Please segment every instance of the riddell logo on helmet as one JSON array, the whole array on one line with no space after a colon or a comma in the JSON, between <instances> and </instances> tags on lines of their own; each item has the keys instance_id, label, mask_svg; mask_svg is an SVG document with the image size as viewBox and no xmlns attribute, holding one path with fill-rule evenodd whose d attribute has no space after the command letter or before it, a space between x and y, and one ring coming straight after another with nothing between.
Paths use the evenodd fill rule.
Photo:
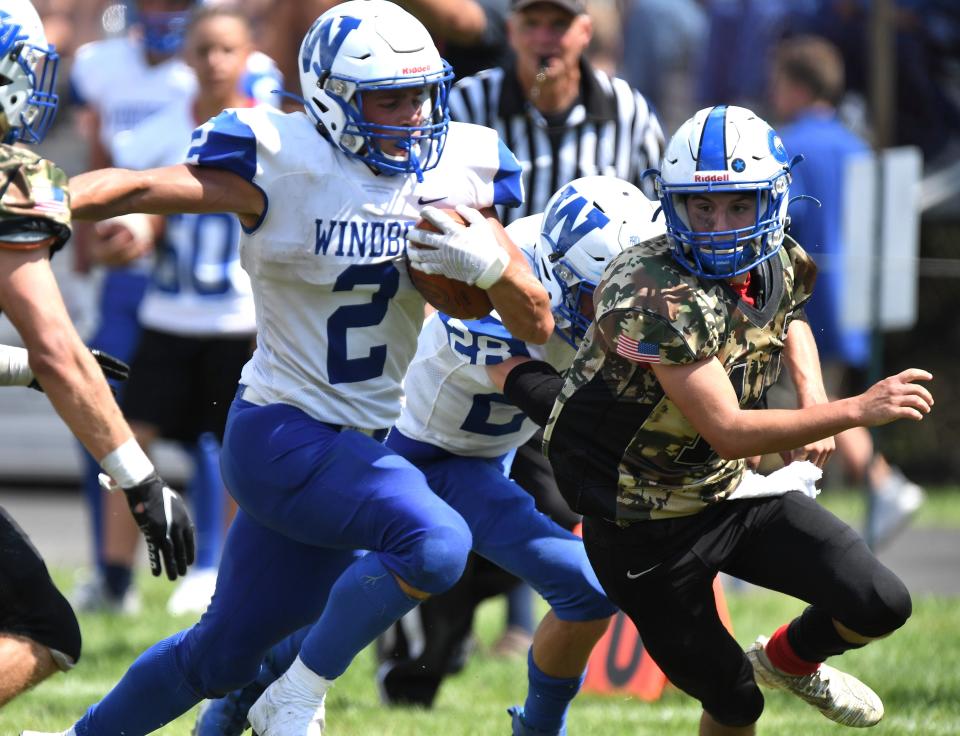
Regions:
<instances>
[{"instance_id":1,"label":"riddell logo on helmet","mask_svg":"<svg viewBox=\"0 0 960 736\"><path fill-rule=\"evenodd\" d=\"M429 65L415 67L405 68L404 67L401 71L402 74L414 74L423 72L431 70Z\"/></svg>"},{"instance_id":2,"label":"riddell logo on helmet","mask_svg":"<svg viewBox=\"0 0 960 736\"><path fill-rule=\"evenodd\" d=\"M717 173L713 174L694 174L694 182L704 182L725 181L729 181L729 174L725 173Z\"/></svg>"}]
</instances>

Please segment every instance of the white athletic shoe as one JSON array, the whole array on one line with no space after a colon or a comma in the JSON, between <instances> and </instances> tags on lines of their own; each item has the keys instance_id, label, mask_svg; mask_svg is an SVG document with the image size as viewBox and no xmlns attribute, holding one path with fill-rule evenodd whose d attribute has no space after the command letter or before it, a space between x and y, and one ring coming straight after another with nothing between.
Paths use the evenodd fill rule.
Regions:
<instances>
[{"instance_id":1,"label":"white athletic shoe","mask_svg":"<svg viewBox=\"0 0 960 736\"><path fill-rule=\"evenodd\" d=\"M308 669L298 657L287 671L267 688L251 708L247 716L255 736L322 736L325 725L325 694L331 682L320 677Z\"/></svg>"},{"instance_id":2,"label":"white athletic shoe","mask_svg":"<svg viewBox=\"0 0 960 736\"><path fill-rule=\"evenodd\" d=\"M20 736L76 736L74 729L72 725L68 730L60 732L40 732L27 730L20 732Z\"/></svg>"},{"instance_id":3,"label":"white athletic shoe","mask_svg":"<svg viewBox=\"0 0 960 736\"><path fill-rule=\"evenodd\" d=\"M190 614L201 614L205 612L210 603L216 586L217 572L216 568L205 568L194 570L190 570L178 585L168 601L166 607L169 614L175 616Z\"/></svg>"},{"instance_id":4,"label":"white athletic shoe","mask_svg":"<svg viewBox=\"0 0 960 736\"><path fill-rule=\"evenodd\" d=\"M843 725L855 727L869 727L877 724L884 716L884 708L879 696L866 685L854 677L823 663L818 670L810 675L796 676L782 672L771 664L765 652L768 637L760 636L745 653L751 663L758 683L769 688L789 691L815 707L827 718Z\"/></svg>"},{"instance_id":5,"label":"white athletic shoe","mask_svg":"<svg viewBox=\"0 0 960 736\"><path fill-rule=\"evenodd\" d=\"M908 480L898 468L891 466L887 479L873 491L871 512L868 521L867 538L873 549L880 549L889 544L908 524L925 499L925 495L921 487Z\"/></svg>"},{"instance_id":6,"label":"white athletic shoe","mask_svg":"<svg viewBox=\"0 0 960 736\"><path fill-rule=\"evenodd\" d=\"M141 598L137 590L131 586L122 597L116 598L108 590L103 580L98 574L94 573L92 577L78 583L70 596L70 601L76 612L91 613L104 613L128 616L134 616L140 613L142 606Z\"/></svg>"}]
</instances>

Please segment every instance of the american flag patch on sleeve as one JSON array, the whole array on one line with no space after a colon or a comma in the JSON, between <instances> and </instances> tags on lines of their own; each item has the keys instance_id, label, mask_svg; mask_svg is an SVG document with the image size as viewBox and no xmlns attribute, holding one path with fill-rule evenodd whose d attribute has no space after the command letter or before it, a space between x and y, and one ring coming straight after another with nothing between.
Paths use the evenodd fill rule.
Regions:
<instances>
[{"instance_id":1,"label":"american flag patch on sleeve","mask_svg":"<svg viewBox=\"0 0 960 736\"><path fill-rule=\"evenodd\" d=\"M58 214L65 213L68 209L65 192L62 188L51 185L38 185L33 188L32 194L34 202L34 208L39 211L52 214Z\"/></svg>"},{"instance_id":2,"label":"american flag patch on sleeve","mask_svg":"<svg viewBox=\"0 0 960 736\"><path fill-rule=\"evenodd\" d=\"M659 345L655 343L642 341L637 341L630 338L623 334L617 336L616 351L618 355L634 362L660 363Z\"/></svg>"}]
</instances>

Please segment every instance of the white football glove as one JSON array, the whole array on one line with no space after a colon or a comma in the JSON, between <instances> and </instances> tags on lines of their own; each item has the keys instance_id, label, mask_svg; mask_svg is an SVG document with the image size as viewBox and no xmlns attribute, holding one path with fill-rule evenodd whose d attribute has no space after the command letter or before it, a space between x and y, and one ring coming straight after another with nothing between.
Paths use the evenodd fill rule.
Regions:
<instances>
[{"instance_id":1,"label":"white football glove","mask_svg":"<svg viewBox=\"0 0 960 736\"><path fill-rule=\"evenodd\" d=\"M455 210L468 222L469 226L459 224L442 211L434 207L424 207L419 214L442 232L436 233L415 228L407 233L407 240L429 247L425 248L409 247L407 253L413 267L428 274L438 274L487 289L498 281L509 264L509 255L499 244L492 227L483 214L472 207L458 205Z\"/></svg>"}]
</instances>

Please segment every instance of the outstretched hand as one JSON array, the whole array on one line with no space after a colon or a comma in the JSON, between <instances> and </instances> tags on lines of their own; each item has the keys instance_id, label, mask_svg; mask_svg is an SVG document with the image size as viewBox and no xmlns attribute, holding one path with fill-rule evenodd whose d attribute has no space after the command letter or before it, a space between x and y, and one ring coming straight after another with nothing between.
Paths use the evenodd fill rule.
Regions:
<instances>
[{"instance_id":1,"label":"outstretched hand","mask_svg":"<svg viewBox=\"0 0 960 736\"><path fill-rule=\"evenodd\" d=\"M930 381L933 377L931 373L921 369L911 368L879 381L857 397L861 414L860 424L867 427L883 425L899 419L922 420L932 409L934 400L929 390L916 381Z\"/></svg>"}]
</instances>

